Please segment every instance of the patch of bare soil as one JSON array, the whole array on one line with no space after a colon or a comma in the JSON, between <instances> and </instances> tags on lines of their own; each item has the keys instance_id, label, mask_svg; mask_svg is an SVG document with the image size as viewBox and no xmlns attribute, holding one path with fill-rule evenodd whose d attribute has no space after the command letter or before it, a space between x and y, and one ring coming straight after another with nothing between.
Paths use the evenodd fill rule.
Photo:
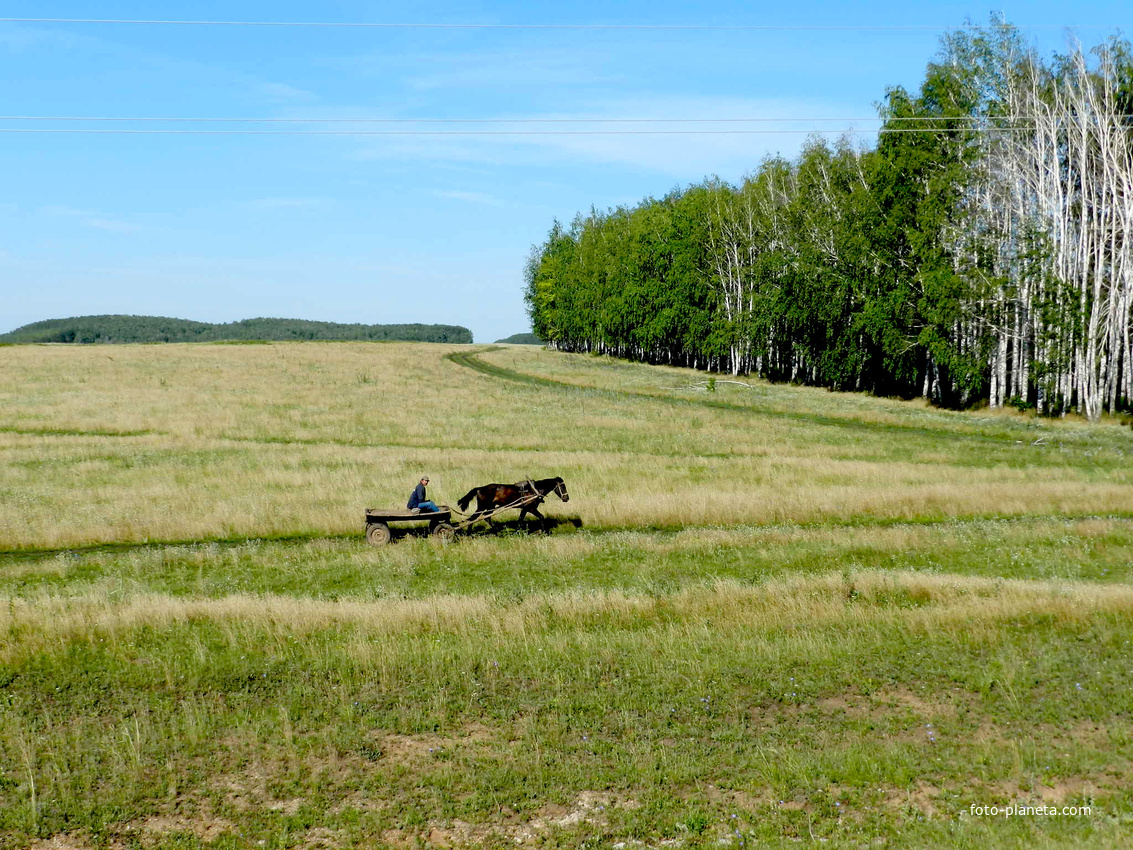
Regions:
<instances>
[{"instance_id":1,"label":"patch of bare soil","mask_svg":"<svg viewBox=\"0 0 1133 850\"><path fill-rule=\"evenodd\" d=\"M90 845L77 838L64 834L60 834L44 841L40 841L30 845L29 850L90 850Z\"/></svg>"},{"instance_id":2,"label":"patch of bare soil","mask_svg":"<svg viewBox=\"0 0 1133 850\"><path fill-rule=\"evenodd\" d=\"M945 791L923 780L918 782L915 788L909 789L892 789L885 792L881 802L887 808L894 810L915 810L927 818L931 818L939 815L937 801Z\"/></svg>"},{"instance_id":3,"label":"patch of bare soil","mask_svg":"<svg viewBox=\"0 0 1133 850\"><path fill-rule=\"evenodd\" d=\"M240 774L229 774L216 777L212 783L214 788L223 792L227 801L238 811L242 812L261 807L268 798L267 784L268 772L262 764L257 763L251 766Z\"/></svg>"},{"instance_id":4,"label":"patch of bare soil","mask_svg":"<svg viewBox=\"0 0 1133 850\"><path fill-rule=\"evenodd\" d=\"M1096 793L1097 789L1091 780L1073 777L1059 780L1048 786L1040 784L1036 789L1043 801L1047 803L1062 804L1073 798L1078 799L1091 797Z\"/></svg>"},{"instance_id":5,"label":"patch of bare soil","mask_svg":"<svg viewBox=\"0 0 1133 850\"><path fill-rule=\"evenodd\" d=\"M339 835L337 831L321 827L316 827L308 831L303 840L298 846L302 850L335 850L343 845L339 842Z\"/></svg>"},{"instance_id":6,"label":"patch of bare soil","mask_svg":"<svg viewBox=\"0 0 1133 850\"><path fill-rule=\"evenodd\" d=\"M487 727L473 722L462 728L458 734L450 736L443 736L434 734L403 735L377 730L371 732L370 737L380 754L380 758L405 763L413 763L429 757L443 750L478 745L491 740L494 736L493 731Z\"/></svg>"},{"instance_id":7,"label":"patch of bare soil","mask_svg":"<svg viewBox=\"0 0 1133 850\"><path fill-rule=\"evenodd\" d=\"M387 830L381 836L383 842L394 848L420 848L422 841L428 847L447 848L480 847L490 843L500 843L502 836L499 830L492 827L474 826L457 819L447 824L430 826L422 832L410 831L396 828Z\"/></svg>"},{"instance_id":8,"label":"patch of bare soil","mask_svg":"<svg viewBox=\"0 0 1133 850\"><path fill-rule=\"evenodd\" d=\"M235 825L225 819L205 814L191 816L183 815L149 817L141 822L137 828L141 834L143 843L147 844L173 833L189 833L204 842L212 842L224 833L237 831Z\"/></svg>"},{"instance_id":9,"label":"patch of bare soil","mask_svg":"<svg viewBox=\"0 0 1133 850\"><path fill-rule=\"evenodd\" d=\"M1079 799L1087 799L1116 787L1100 781L1095 777L1065 777L1046 783L1039 782L1028 784L1013 780L989 784L975 781L963 786L940 788L926 781L920 781L915 788L885 790L880 800L881 805L896 811L913 809L928 818L938 816L939 808L947 805L942 798L953 797L953 803L962 796L966 803L1013 803L1023 805L1045 804L1060 805Z\"/></svg>"},{"instance_id":10,"label":"patch of bare soil","mask_svg":"<svg viewBox=\"0 0 1133 850\"><path fill-rule=\"evenodd\" d=\"M422 832L416 833L398 829L387 830L381 838L393 847L414 847L422 839L427 846L442 848L468 848L496 844L504 844L520 846L543 844L548 834L557 829L569 829L585 824L605 824L606 812L612 809L637 809L641 803L631 798L620 798L608 792L583 791L571 805L551 804L544 806L532 818L523 818L514 813L501 823L482 825L470 824L460 820L432 824Z\"/></svg>"},{"instance_id":11,"label":"patch of bare soil","mask_svg":"<svg viewBox=\"0 0 1133 850\"><path fill-rule=\"evenodd\" d=\"M329 808L327 813L337 816L346 811L369 812L375 812L383 810L390 806L386 801L375 799L371 796L358 791L354 791Z\"/></svg>"},{"instance_id":12,"label":"patch of bare soil","mask_svg":"<svg viewBox=\"0 0 1133 850\"><path fill-rule=\"evenodd\" d=\"M766 790L756 793L733 789L722 789L713 784L708 784L699 788L694 792L687 795L690 799L702 799L732 807L750 813L755 812L776 802L772 794Z\"/></svg>"},{"instance_id":13,"label":"patch of bare soil","mask_svg":"<svg viewBox=\"0 0 1133 850\"><path fill-rule=\"evenodd\" d=\"M600 822L605 820L605 811L616 806L627 808L635 808L641 805L632 800L619 802L614 794L589 791L583 791L572 806L549 805L542 808L538 816L531 820L529 827L539 833L552 828L568 828L584 823Z\"/></svg>"},{"instance_id":14,"label":"patch of bare soil","mask_svg":"<svg viewBox=\"0 0 1133 850\"><path fill-rule=\"evenodd\" d=\"M988 790L997 800L1005 799L1023 804L1039 803L1056 804L1064 804L1068 799L1094 796L1101 787L1091 779L1080 777L1057 778L1049 784L1038 782L1026 787L1015 781L1001 783L991 786Z\"/></svg>"},{"instance_id":15,"label":"patch of bare soil","mask_svg":"<svg viewBox=\"0 0 1133 850\"><path fill-rule=\"evenodd\" d=\"M402 735L377 731L370 735L380 749L380 756L383 760L387 759L399 762L414 762L433 754L445 747L448 740L438 735Z\"/></svg>"},{"instance_id":16,"label":"patch of bare soil","mask_svg":"<svg viewBox=\"0 0 1133 850\"><path fill-rule=\"evenodd\" d=\"M868 723L872 726L885 726L891 730L890 740L906 743L934 744L939 736L938 724L962 718L967 722L977 709L975 694L958 690L944 694L918 694L907 687L883 689L867 694L849 692L820 698L812 702L792 703L760 707L754 711L753 721L759 726L786 720L796 721L820 714L822 721L852 721Z\"/></svg>"},{"instance_id":17,"label":"patch of bare soil","mask_svg":"<svg viewBox=\"0 0 1133 850\"><path fill-rule=\"evenodd\" d=\"M907 688L881 689L869 695L845 694L816 700L815 706L827 714L842 714L852 719L879 720L899 712L906 712L926 719L955 717L960 710L969 707L974 700L974 695L958 691L945 698L926 698Z\"/></svg>"},{"instance_id":18,"label":"patch of bare soil","mask_svg":"<svg viewBox=\"0 0 1133 850\"><path fill-rule=\"evenodd\" d=\"M211 843L226 834L239 832L237 825L227 818L216 815L210 802L195 795L183 795L167 802L160 813L132 821L118 824L113 828L119 842L110 844L112 848L130 846L157 847L166 845L168 836L175 834L192 835L203 843ZM254 780L249 781L234 777L222 777L217 780L217 787L227 790L226 797L237 811L248 811L261 806L260 788L266 788L266 779L257 772Z\"/></svg>"}]
</instances>

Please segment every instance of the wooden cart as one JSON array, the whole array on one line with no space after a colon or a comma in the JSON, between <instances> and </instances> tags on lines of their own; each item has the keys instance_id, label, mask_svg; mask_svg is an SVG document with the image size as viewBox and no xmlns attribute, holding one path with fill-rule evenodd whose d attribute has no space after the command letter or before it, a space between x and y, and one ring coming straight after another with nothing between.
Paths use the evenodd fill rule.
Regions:
<instances>
[{"instance_id":1,"label":"wooden cart","mask_svg":"<svg viewBox=\"0 0 1133 850\"><path fill-rule=\"evenodd\" d=\"M442 542L449 543L455 536L455 531L451 522L452 510L445 508L435 512L421 512L409 509L392 510L384 509L366 509L365 514L366 531L365 535L368 542L374 545L385 545L391 540L390 522L414 525L428 522L428 533Z\"/></svg>"}]
</instances>

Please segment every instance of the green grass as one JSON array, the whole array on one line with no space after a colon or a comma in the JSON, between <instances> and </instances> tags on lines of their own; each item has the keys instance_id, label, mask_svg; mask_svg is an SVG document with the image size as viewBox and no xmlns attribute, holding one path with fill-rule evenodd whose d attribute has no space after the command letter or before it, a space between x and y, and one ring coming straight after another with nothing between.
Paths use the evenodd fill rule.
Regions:
<instances>
[{"instance_id":1,"label":"green grass","mask_svg":"<svg viewBox=\"0 0 1133 850\"><path fill-rule=\"evenodd\" d=\"M994 583L922 586L865 575L762 589L725 585L668 596L533 597L522 603L439 600L430 605L311 610L290 600L262 600L259 616L205 609L121 612L110 603L87 621L65 603L55 618L70 625L10 656L5 673L1 825L13 835L77 833L93 843L121 841L159 818L183 818L189 846L202 845L213 828L227 836L215 846L301 846L317 828L332 831L337 845L362 845L465 822L484 843L505 846L523 825L575 811L576 821L535 831L552 843L682 840L695 847L731 837L753 842L816 838L980 846L990 841L1114 840L1133 816L1125 790L1130 761L1131 596L1112 610L1074 615L1054 592L1012 601ZM1063 804L1089 804L1097 814L1052 828L1042 821L984 822L964 816L972 804L1001 804L1044 793ZM976 628L965 627L981 599L1000 606ZM29 772L38 778L34 810L27 785Z\"/></svg>"},{"instance_id":2,"label":"green grass","mask_svg":"<svg viewBox=\"0 0 1133 850\"><path fill-rule=\"evenodd\" d=\"M900 570L997 578L1133 583L1133 521L1122 519L1027 518L905 523L718 528L683 531L585 531L564 523L543 536L533 523L503 522L496 534L479 527L455 546L443 547L424 537L422 529L402 530L394 546L378 549L365 544L361 531L338 538L300 537L165 544L125 544L0 554L0 597L35 599L45 594L121 592L216 598L236 593L266 593L318 598L424 598L439 594L495 595L506 598L581 588L646 593L673 591L689 584L725 580L754 583L782 577L868 569Z\"/></svg>"},{"instance_id":3,"label":"green grass","mask_svg":"<svg viewBox=\"0 0 1133 850\"><path fill-rule=\"evenodd\" d=\"M532 349L333 345L120 347L109 361L101 351L3 348L0 386L0 848L681 846L1124 846L1133 827L1133 499L1129 428L981 412L954 413L905 402L754 383L699 389L695 373ZM434 492L451 502L473 483L523 478L535 470L565 476L573 499L546 504L547 526L506 519L495 533L479 528L448 547L409 532L382 549L362 541L363 508L402 502L420 471L431 471ZM970 807L1028 803L1090 807L1089 816L981 818Z\"/></svg>"}]
</instances>

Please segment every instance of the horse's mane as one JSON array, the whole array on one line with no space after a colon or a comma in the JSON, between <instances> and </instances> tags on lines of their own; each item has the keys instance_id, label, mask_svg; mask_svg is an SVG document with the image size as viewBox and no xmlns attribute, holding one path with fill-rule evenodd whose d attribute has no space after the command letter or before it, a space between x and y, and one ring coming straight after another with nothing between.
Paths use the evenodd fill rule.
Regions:
<instances>
[{"instance_id":1,"label":"horse's mane","mask_svg":"<svg viewBox=\"0 0 1133 850\"><path fill-rule=\"evenodd\" d=\"M534 480L530 480L536 487L538 489L559 483L560 483L564 480L560 477L549 478ZM525 481L516 485L519 486L524 486L529 482Z\"/></svg>"}]
</instances>

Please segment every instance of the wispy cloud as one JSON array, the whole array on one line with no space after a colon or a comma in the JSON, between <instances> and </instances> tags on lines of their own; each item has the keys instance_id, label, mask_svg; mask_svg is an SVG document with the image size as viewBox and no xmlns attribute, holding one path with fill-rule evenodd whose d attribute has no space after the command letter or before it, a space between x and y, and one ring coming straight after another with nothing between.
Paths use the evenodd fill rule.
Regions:
<instances>
[{"instance_id":1,"label":"wispy cloud","mask_svg":"<svg viewBox=\"0 0 1133 850\"><path fill-rule=\"evenodd\" d=\"M63 205L49 205L41 208L41 212L49 216L76 220L83 226L105 231L123 234L136 233L142 229L140 225L108 217L97 211L81 209Z\"/></svg>"},{"instance_id":2,"label":"wispy cloud","mask_svg":"<svg viewBox=\"0 0 1133 850\"><path fill-rule=\"evenodd\" d=\"M0 23L0 48L13 52L22 52L30 50L49 48L71 48L81 44L97 44L96 39L57 29L50 29L34 25L11 23Z\"/></svg>"},{"instance_id":3,"label":"wispy cloud","mask_svg":"<svg viewBox=\"0 0 1133 850\"><path fill-rule=\"evenodd\" d=\"M812 116L848 116L845 122L822 123L828 139L853 128L850 117L869 115L869 105L841 104L818 100L763 99L646 95L591 103L577 111L529 114L512 124L496 124L487 129L521 131L521 135L391 137L367 143L353 154L360 159L399 159L449 163L520 164L524 165L613 164L658 173L684 181L694 181L715 173L734 180L757 168L765 157L781 153L792 157L816 125ZM625 118L652 119L662 123L638 124L615 121ZM671 134L624 133L644 129L677 131ZM737 122L742 118L761 119L753 122Z\"/></svg>"},{"instance_id":4,"label":"wispy cloud","mask_svg":"<svg viewBox=\"0 0 1133 850\"><path fill-rule=\"evenodd\" d=\"M312 197L303 198L299 197L294 198L286 197L271 197L250 200L241 203L240 206L261 211L296 209L309 209L321 207L330 203L329 199Z\"/></svg>"},{"instance_id":5,"label":"wispy cloud","mask_svg":"<svg viewBox=\"0 0 1133 850\"><path fill-rule=\"evenodd\" d=\"M482 94L546 87L550 84L560 83L574 87L624 82L623 73L610 71L610 51L571 46L571 48L509 49L456 52L386 52L328 59L321 63L359 77L377 77L419 92L475 90ZM405 69L429 69L409 72Z\"/></svg>"},{"instance_id":6,"label":"wispy cloud","mask_svg":"<svg viewBox=\"0 0 1133 850\"><path fill-rule=\"evenodd\" d=\"M471 191L455 190L429 190L429 193L437 197L490 206L504 206L508 203L502 199L487 193Z\"/></svg>"},{"instance_id":7,"label":"wispy cloud","mask_svg":"<svg viewBox=\"0 0 1133 850\"><path fill-rule=\"evenodd\" d=\"M283 83L273 82L264 82L254 85L255 92L269 100L277 102L284 102L311 101L315 96L312 92Z\"/></svg>"},{"instance_id":8,"label":"wispy cloud","mask_svg":"<svg viewBox=\"0 0 1133 850\"><path fill-rule=\"evenodd\" d=\"M139 232L142 228L138 225L116 220L101 218L88 218L83 221L84 225L93 228L110 232L124 234L129 234Z\"/></svg>"},{"instance_id":9,"label":"wispy cloud","mask_svg":"<svg viewBox=\"0 0 1133 850\"><path fill-rule=\"evenodd\" d=\"M421 57L421 61L410 67L430 67L430 72L405 75L402 81L411 88L419 90L507 90L543 88L549 85L564 84L576 87L616 83L624 80L621 74L603 69L607 64L587 50L515 50L434 55Z\"/></svg>"},{"instance_id":10,"label":"wispy cloud","mask_svg":"<svg viewBox=\"0 0 1133 850\"><path fill-rule=\"evenodd\" d=\"M47 205L40 208L40 211L44 214L55 217L87 217L97 215L94 211L85 210L63 205Z\"/></svg>"}]
</instances>

